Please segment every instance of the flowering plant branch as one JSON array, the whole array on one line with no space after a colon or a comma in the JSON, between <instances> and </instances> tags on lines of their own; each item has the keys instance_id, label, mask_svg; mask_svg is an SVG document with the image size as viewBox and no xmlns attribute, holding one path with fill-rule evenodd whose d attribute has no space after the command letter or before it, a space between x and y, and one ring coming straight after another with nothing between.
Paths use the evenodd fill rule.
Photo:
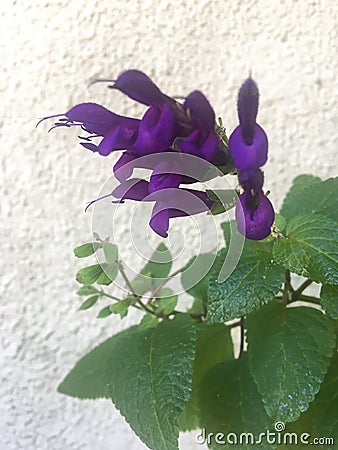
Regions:
<instances>
[{"instance_id":1,"label":"flowering plant branch","mask_svg":"<svg viewBox=\"0 0 338 450\"><path fill-rule=\"evenodd\" d=\"M256 123L259 96L257 86L251 76L241 85L238 96L238 125L228 139L221 120L217 125L212 106L201 91L192 91L182 103L166 95L142 72L130 69L115 80L107 80L111 89L115 89L147 107L142 119L121 116L95 103L82 103L71 108L68 112L43 119L58 118L53 127L78 127L87 134L79 139L82 146L104 157L116 151L124 151L112 169L118 183L113 190L90 203L113 197L119 203L129 201L153 205L149 227L163 239L138 275L130 277L115 240L101 239L95 232L93 241L77 247L74 254L80 259L96 255L97 263L83 268L75 276L81 286L77 294L85 299L79 309L86 310L103 301L109 301L97 314L100 319L117 314L123 319L132 307L144 313L140 323L114 335L80 360L59 386L59 392L79 398L110 398L121 412L135 432L149 448L160 450L177 450L179 431L203 429L205 440L211 449L241 444L235 437L247 432L246 448L252 448L258 441L263 449L284 448L282 432L286 423L288 432L338 438L337 398L338 360L336 342L338 311L337 197L338 185L337 178L323 180L311 175L302 175L296 178L283 203L280 213L276 215L267 193L263 191L264 176L261 169L268 159L268 141L265 131ZM223 248L197 254L178 269L172 269L173 257L165 243L172 219L200 215L211 217L227 213L235 207L235 220L228 219L221 225L224 237ZM225 175L238 177L236 189L201 189L200 185ZM319 297L303 293L313 284L321 285ZM108 290L113 283L123 283L122 297ZM140 168L150 171L149 179L134 175ZM266 430L275 430L275 442L261 434ZM186 305L178 299L183 292L192 298ZM238 330L239 345L232 341L231 329ZM171 281L179 279L181 288L174 290ZM226 437L224 443L214 439L221 434ZM304 278L300 286L296 276Z\"/></svg>"}]
</instances>

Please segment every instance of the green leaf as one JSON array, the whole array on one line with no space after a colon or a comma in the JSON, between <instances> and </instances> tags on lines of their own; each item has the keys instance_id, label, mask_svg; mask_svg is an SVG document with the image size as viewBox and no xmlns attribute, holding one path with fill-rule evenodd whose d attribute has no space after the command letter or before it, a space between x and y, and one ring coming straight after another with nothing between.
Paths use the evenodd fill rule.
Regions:
<instances>
[{"instance_id":1,"label":"green leaf","mask_svg":"<svg viewBox=\"0 0 338 450\"><path fill-rule=\"evenodd\" d=\"M148 262L141 271L139 275L137 275L131 283L134 290L136 294L141 296L148 291L152 290L161 283L163 279L167 278L170 272L172 265L172 261L171 257L170 252L166 246L162 242L154 252Z\"/></svg>"},{"instance_id":2,"label":"green leaf","mask_svg":"<svg viewBox=\"0 0 338 450\"><path fill-rule=\"evenodd\" d=\"M314 438L320 438L331 439L331 445L329 441L322 441L322 445L316 445L316 448L321 448L327 450L336 450L337 446L338 430L338 417L337 413L338 409L338 355L337 350L331 360L330 365L319 392L307 411L301 415L299 419L295 422L287 424L285 431L289 433L296 433L299 437L305 432L311 436L308 439L309 445L313 442ZM277 450L289 450L289 446L280 446Z\"/></svg>"},{"instance_id":3,"label":"green leaf","mask_svg":"<svg viewBox=\"0 0 338 450\"><path fill-rule=\"evenodd\" d=\"M207 214L217 215L225 212L231 209L236 206L236 204L238 197L238 192L232 189L227 190L205 190L209 198L214 201L214 203L211 209Z\"/></svg>"},{"instance_id":4,"label":"green leaf","mask_svg":"<svg viewBox=\"0 0 338 450\"><path fill-rule=\"evenodd\" d=\"M83 398L110 397L135 432L148 447L157 450L178 450L178 418L190 396L197 327L189 317L182 314L171 320L165 320L154 328L139 329L136 325L112 337L91 352L78 362L59 387L59 391L68 395Z\"/></svg>"},{"instance_id":5,"label":"green leaf","mask_svg":"<svg viewBox=\"0 0 338 450\"><path fill-rule=\"evenodd\" d=\"M87 285L83 286L77 291L77 295L81 296L94 294L98 292L96 288L92 286L85 286Z\"/></svg>"},{"instance_id":6,"label":"green leaf","mask_svg":"<svg viewBox=\"0 0 338 450\"><path fill-rule=\"evenodd\" d=\"M98 318L105 318L111 315L112 313L111 309L109 308L113 305L108 305L110 306L107 306L100 311L97 317Z\"/></svg>"},{"instance_id":7,"label":"green leaf","mask_svg":"<svg viewBox=\"0 0 338 450\"><path fill-rule=\"evenodd\" d=\"M94 295L85 300L81 305L79 309L80 310L84 310L88 309L94 305L97 301L100 296L101 295Z\"/></svg>"},{"instance_id":8,"label":"green leaf","mask_svg":"<svg viewBox=\"0 0 338 450\"><path fill-rule=\"evenodd\" d=\"M77 272L76 276L76 280L80 283L83 284L90 285L96 282L103 271L101 265L97 264L83 268Z\"/></svg>"},{"instance_id":9,"label":"green leaf","mask_svg":"<svg viewBox=\"0 0 338 450\"><path fill-rule=\"evenodd\" d=\"M279 302L273 302L257 312L250 314L246 321L247 327L248 353L250 360L250 369L264 402L267 413L275 421L295 421L302 412L306 411L318 391L326 373L335 344L335 335L332 322L319 310L306 307L296 307L286 308Z\"/></svg>"},{"instance_id":10,"label":"green leaf","mask_svg":"<svg viewBox=\"0 0 338 450\"><path fill-rule=\"evenodd\" d=\"M115 314L119 314L122 320L128 313L129 306L130 306L134 298L128 297L125 299L121 300L114 304L110 305L110 311Z\"/></svg>"},{"instance_id":11,"label":"green leaf","mask_svg":"<svg viewBox=\"0 0 338 450\"><path fill-rule=\"evenodd\" d=\"M286 230L286 238L277 239L274 244L273 251L276 262L293 272L297 274L308 278L319 283L332 284L338 284L338 257L337 242L338 238L337 223L330 219L316 215L297 216L290 221Z\"/></svg>"},{"instance_id":12,"label":"green leaf","mask_svg":"<svg viewBox=\"0 0 338 450\"><path fill-rule=\"evenodd\" d=\"M321 304L326 313L333 319L338 319L338 285L323 285L321 289L320 296L320 298Z\"/></svg>"},{"instance_id":13,"label":"green leaf","mask_svg":"<svg viewBox=\"0 0 338 450\"><path fill-rule=\"evenodd\" d=\"M175 309L177 305L178 299L178 295L172 295L170 296L161 298L157 303L157 306L162 313L166 315L172 313Z\"/></svg>"},{"instance_id":14,"label":"green leaf","mask_svg":"<svg viewBox=\"0 0 338 450\"><path fill-rule=\"evenodd\" d=\"M149 313L148 313L144 315L138 327L139 327L139 330L142 330L147 328L151 328L157 326L159 322L159 319L151 314Z\"/></svg>"},{"instance_id":15,"label":"green leaf","mask_svg":"<svg viewBox=\"0 0 338 450\"><path fill-rule=\"evenodd\" d=\"M208 283L210 279L212 273L215 268L216 264L216 255L211 253L205 254L200 254L191 258L186 265L181 275L181 281L182 285L186 292L195 298L203 301L207 301L208 291Z\"/></svg>"},{"instance_id":16,"label":"green leaf","mask_svg":"<svg viewBox=\"0 0 338 450\"><path fill-rule=\"evenodd\" d=\"M207 318L209 322L223 322L243 316L269 302L275 297L284 280L285 271L281 266L277 265L273 259L272 252L272 247L270 243L261 242L246 240L242 254L236 267L229 277L222 283L217 283L217 275L218 271L216 266L215 275L209 280L208 299L209 306ZM217 260L220 267L222 265L227 251L222 249Z\"/></svg>"},{"instance_id":17,"label":"green leaf","mask_svg":"<svg viewBox=\"0 0 338 450\"><path fill-rule=\"evenodd\" d=\"M240 359L226 361L217 365L204 377L199 389L200 399L201 428L205 431L206 436L211 433L209 449L232 449L251 450L255 448L262 450L270 450L274 447L264 441L258 445L254 445L255 440L259 438L260 433L272 428L272 422L266 413L261 399L249 371L247 357L244 352ZM203 443L203 432L197 436L198 443ZM218 433L223 433L223 437L218 434L218 440L226 443L217 443L215 438ZM241 433L246 434L240 438Z\"/></svg>"},{"instance_id":18,"label":"green leaf","mask_svg":"<svg viewBox=\"0 0 338 450\"><path fill-rule=\"evenodd\" d=\"M285 218L280 214L275 214L275 219L274 224L278 229L281 232L283 232L286 228L287 223Z\"/></svg>"},{"instance_id":19,"label":"green leaf","mask_svg":"<svg viewBox=\"0 0 338 450\"><path fill-rule=\"evenodd\" d=\"M219 363L233 358L233 345L231 337L230 328L222 324L209 325L205 324L201 324L199 329L197 341L196 354L194 366L191 396L185 408L180 417L180 430L184 431L196 429L200 427L198 401L198 391L199 385L206 373Z\"/></svg>"},{"instance_id":20,"label":"green leaf","mask_svg":"<svg viewBox=\"0 0 338 450\"><path fill-rule=\"evenodd\" d=\"M101 247L101 243L97 242L93 242L95 243L87 243L79 246L74 249L74 253L76 257L81 258L87 257L93 254L97 249Z\"/></svg>"},{"instance_id":21,"label":"green leaf","mask_svg":"<svg viewBox=\"0 0 338 450\"><path fill-rule=\"evenodd\" d=\"M293 185L284 200L280 213L289 221L294 217L300 215L309 215L318 214L332 219L338 222L338 178L332 178L322 181L317 177L306 175L295 178Z\"/></svg>"},{"instance_id":22,"label":"green leaf","mask_svg":"<svg viewBox=\"0 0 338 450\"><path fill-rule=\"evenodd\" d=\"M102 245L105 257L106 262L111 264L112 263L116 263L118 259L118 250L117 245L111 243L103 240Z\"/></svg>"},{"instance_id":23,"label":"green leaf","mask_svg":"<svg viewBox=\"0 0 338 450\"><path fill-rule=\"evenodd\" d=\"M109 263L105 263L101 264L102 269L102 273L101 274L97 280L98 285L109 285L114 281L117 276L118 272L118 266L116 263L112 263L108 264Z\"/></svg>"}]
</instances>

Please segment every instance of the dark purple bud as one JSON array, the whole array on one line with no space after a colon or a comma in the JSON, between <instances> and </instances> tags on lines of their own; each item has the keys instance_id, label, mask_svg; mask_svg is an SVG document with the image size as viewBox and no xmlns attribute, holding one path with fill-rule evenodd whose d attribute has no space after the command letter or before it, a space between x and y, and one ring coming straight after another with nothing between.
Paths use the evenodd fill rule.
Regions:
<instances>
[{"instance_id":1,"label":"dark purple bud","mask_svg":"<svg viewBox=\"0 0 338 450\"><path fill-rule=\"evenodd\" d=\"M239 184L243 187L243 189L247 191L251 191L251 190L256 194L258 194L262 189L264 180L264 176L263 172L259 169L250 169L248 170L240 171L238 175Z\"/></svg>"},{"instance_id":2,"label":"dark purple bud","mask_svg":"<svg viewBox=\"0 0 338 450\"><path fill-rule=\"evenodd\" d=\"M251 145L254 138L254 129L258 110L259 94L258 88L255 82L249 77L242 85L239 91L238 98L238 113L241 129L242 136L244 141L247 145Z\"/></svg>"},{"instance_id":3,"label":"dark purple bud","mask_svg":"<svg viewBox=\"0 0 338 450\"><path fill-rule=\"evenodd\" d=\"M161 106L163 107L152 106L147 110L141 121L139 129L138 137L135 143L129 150L139 155L140 156L165 151L171 146L175 135L175 117L171 109L167 105Z\"/></svg>"},{"instance_id":4,"label":"dark purple bud","mask_svg":"<svg viewBox=\"0 0 338 450\"><path fill-rule=\"evenodd\" d=\"M187 113L189 119L190 116L193 126L208 133L215 128L215 114L213 109L209 102L202 92L196 90L189 94L184 102L183 106Z\"/></svg>"},{"instance_id":5,"label":"dark purple bud","mask_svg":"<svg viewBox=\"0 0 338 450\"><path fill-rule=\"evenodd\" d=\"M160 90L152 81L149 77L142 72L137 70L129 70L122 73L117 79L112 87L119 90L128 96L132 99L138 102L149 106L152 105L160 105L165 103L167 98Z\"/></svg>"},{"instance_id":6,"label":"dark purple bud","mask_svg":"<svg viewBox=\"0 0 338 450\"><path fill-rule=\"evenodd\" d=\"M236 212L235 212L238 230L243 235L248 239L259 240L266 238L270 233L270 229L274 220L274 210L272 205L268 198L260 191L257 195L253 195L250 191L246 191L240 195L239 200L236 206Z\"/></svg>"},{"instance_id":7,"label":"dark purple bud","mask_svg":"<svg viewBox=\"0 0 338 450\"><path fill-rule=\"evenodd\" d=\"M247 170L259 168L264 165L267 160L268 148L268 142L266 134L262 128L257 124L254 125L254 136L251 145L248 145L244 140L241 131L241 126L236 127L229 139L229 148L235 167L241 170Z\"/></svg>"}]
</instances>

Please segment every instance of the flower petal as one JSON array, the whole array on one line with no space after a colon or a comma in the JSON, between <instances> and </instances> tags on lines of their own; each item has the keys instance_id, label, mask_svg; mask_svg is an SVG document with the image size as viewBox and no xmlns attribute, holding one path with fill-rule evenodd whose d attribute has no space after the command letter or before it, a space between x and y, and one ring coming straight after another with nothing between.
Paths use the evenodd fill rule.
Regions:
<instances>
[{"instance_id":1,"label":"flower petal","mask_svg":"<svg viewBox=\"0 0 338 450\"><path fill-rule=\"evenodd\" d=\"M137 137L138 129L138 123L136 128L129 128L128 124L124 124L121 120L121 124L115 128L112 128L110 132L106 134L102 140L99 145L99 153L103 156L109 155L112 151L119 150L124 150L133 145Z\"/></svg>"},{"instance_id":2,"label":"flower petal","mask_svg":"<svg viewBox=\"0 0 338 450\"><path fill-rule=\"evenodd\" d=\"M165 103L166 97L160 90L152 81L149 77L142 72L137 70L129 70L122 73L117 79L112 88L119 90L128 96L132 99L138 102L149 106L152 105L160 105Z\"/></svg>"},{"instance_id":3,"label":"flower petal","mask_svg":"<svg viewBox=\"0 0 338 450\"><path fill-rule=\"evenodd\" d=\"M149 192L152 193L161 190L171 188L176 188L180 185L181 181L181 175L176 171L178 170L174 163L170 163L169 161L163 161L157 165L154 170L150 178L149 187Z\"/></svg>"},{"instance_id":4,"label":"flower petal","mask_svg":"<svg viewBox=\"0 0 338 450\"><path fill-rule=\"evenodd\" d=\"M229 149L233 160L236 167L240 170L256 169L264 165L267 160L268 148L268 142L266 134L262 128L257 124L254 125L254 137L251 145L247 145L242 136L240 125L234 130L229 139Z\"/></svg>"},{"instance_id":5,"label":"flower petal","mask_svg":"<svg viewBox=\"0 0 338 450\"><path fill-rule=\"evenodd\" d=\"M237 226L240 233L249 239L256 240L260 240L266 238L270 233L270 229L274 220L274 210L272 205L268 198L267 198L261 190L257 196L252 196L249 191L245 191L239 198L236 208L235 214L236 216Z\"/></svg>"},{"instance_id":6,"label":"flower petal","mask_svg":"<svg viewBox=\"0 0 338 450\"><path fill-rule=\"evenodd\" d=\"M140 156L158 152L166 151L171 145L174 139L175 125L175 117L170 108L166 104L162 107L151 106L146 112L141 121L139 129L138 137L134 145L129 150L136 153Z\"/></svg>"},{"instance_id":7,"label":"flower petal","mask_svg":"<svg viewBox=\"0 0 338 450\"><path fill-rule=\"evenodd\" d=\"M127 180L123 182L113 190L112 195L117 198L123 200L127 199L139 201L147 201L147 197L149 196L148 190L149 184L147 181L140 179L135 178L133 179Z\"/></svg>"},{"instance_id":8,"label":"flower petal","mask_svg":"<svg viewBox=\"0 0 338 450\"><path fill-rule=\"evenodd\" d=\"M211 105L203 93L197 90L189 94L184 102L183 106L189 113L191 117L194 126L202 130L204 130L208 133L215 128L215 114L213 109Z\"/></svg>"},{"instance_id":9,"label":"flower petal","mask_svg":"<svg viewBox=\"0 0 338 450\"><path fill-rule=\"evenodd\" d=\"M88 132L97 134L103 136L110 131L113 127L117 125L118 119L119 116L110 111L102 106L94 103L84 103L73 106L65 115L71 121L83 123L84 127Z\"/></svg>"},{"instance_id":10,"label":"flower petal","mask_svg":"<svg viewBox=\"0 0 338 450\"><path fill-rule=\"evenodd\" d=\"M263 186L264 179L264 175L262 171L259 169L250 169L248 170L240 171L238 175L239 184L245 189L243 190L253 190L255 194L258 194L261 190Z\"/></svg>"},{"instance_id":11,"label":"flower petal","mask_svg":"<svg viewBox=\"0 0 338 450\"><path fill-rule=\"evenodd\" d=\"M165 207L162 203L156 202L153 209L151 218L149 224L153 231L159 235L164 238L168 237L169 221L169 209Z\"/></svg>"},{"instance_id":12,"label":"flower petal","mask_svg":"<svg viewBox=\"0 0 338 450\"><path fill-rule=\"evenodd\" d=\"M258 110L259 94L258 88L255 82L249 77L242 85L239 91L238 98L238 113L241 129L242 136L244 140L247 145L251 145L254 138L254 129Z\"/></svg>"}]
</instances>

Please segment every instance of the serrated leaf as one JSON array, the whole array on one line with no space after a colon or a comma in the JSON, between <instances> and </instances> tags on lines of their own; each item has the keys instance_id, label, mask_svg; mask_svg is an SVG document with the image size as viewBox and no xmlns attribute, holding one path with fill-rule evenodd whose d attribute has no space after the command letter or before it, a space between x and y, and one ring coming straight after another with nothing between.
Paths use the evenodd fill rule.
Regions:
<instances>
[{"instance_id":1,"label":"serrated leaf","mask_svg":"<svg viewBox=\"0 0 338 450\"><path fill-rule=\"evenodd\" d=\"M317 215L295 216L289 223L286 230L286 238L277 239L274 244L273 253L277 263L297 274L308 278L319 283L334 284L338 284L338 252L337 248L338 234L337 223L330 219Z\"/></svg>"},{"instance_id":2,"label":"serrated leaf","mask_svg":"<svg viewBox=\"0 0 338 450\"><path fill-rule=\"evenodd\" d=\"M110 305L110 311L115 314L119 314L122 320L128 313L129 306L130 306L133 300L132 298L128 297L125 299L121 300L114 304Z\"/></svg>"},{"instance_id":3,"label":"serrated leaf","mask_svg":"<svg viewBox=\"0 0 338 450\"><path fill-rule=\"evenodd\" d=\"M96 282L103 271L101 265L97 264L83 268L78 271L76 275L76 279L79 283L83 284L90 285Z\"/></svg>"},{"instance_id":4,"label":"serrated leaf","mask_svg":"<svg viewBox=\"0 0 338 450\"><path fill-rule=\"evenodd\" d=\"M311 445L314 439L322 438L327 439L315 447L327 450L336 450L337 446L338 430L338 353L336 351L331 360L330 365L320 390L306 412L301 415L299 419L295 422L287 424L285 432L290 433L295 433L300 437L305 431L309 436L307 442ZM289 450L289 446L280 446L277 450Z\"/></svg>"},{"instance_id":5,"label":"serrated leaf","mask_svg":"<svg viewBox=\"0 0 338 450\"><path fill-rule=\"evenodd\" d=\"M275 219L274 224L278 229L281 232L283 232L286 228L287 223L285 218L280 214L275 214Z\"/></svg>"},{"instance_id":6,"label":"serrated leaf","mask_svg":"<svg viewBox=\"0 0 338 450\"><path fill-rule=\"evenodd\" d=\"M338 319L338 285L323 285L321 289L320 296L320 301L323 308L328 315L333 319Z\"/></svg>"},{"instance_id":7,"label":"serrated leaf","mask_svg":"<svg viewBox=\"0 0 338 450\"><path fill-rule=\"evenodd\" d=\"M166 246L162 242L156 249L150 258L147 264L144 266L139 275L137 275L131 283L135 293L141 296L145 293L157 287L164 279L168 277L172 266L172 262L170 252Z\"/></svg>"},{"instance_id":8,"label":"serrated leaf","mask_svg":"<svg viewBox=\"0 0 338 450\"><path fill-rule=\"evenodd\" d=\"M135 432L151 450L178 450L178 418L190 396L197 327L190 318L182 314L174 319L162 321L156 328L140 329L136 326L119 333L92 351L81 360L59 386L59 391L68 395L84 398L111 397L115 405L121 412Z\"/></svg>"},{"instance_id":9,"label":"serrated leaf","mask_svg":"<svg viewBox=\"0 0 338 450\"><path fill-rule=\"evenodd\" d=\"M110 311L110 306L113 306L111 305L104 307L99 313L97 317L98 318L105 318L111 315L112 313L111 309Z\"/></svg>"},{"instance_id":10,"label":"serrated leaf","mask_svg":"<svg viewBox=\"0 0 338 450\"><path fill-rule=\"evenodd\" d=\"M87 257L93 254L101 245L101 243L97 242L93 242L95 243L87 243L79 246L74 249L74 253L76 257L81 258Z\"/></svg>"},{"instance_id":11,"label":"serrated leaf","mask_svg":"<svg viewBox=\"0 0 338 450\"><path fill-rule=\"evenodd\" d=\"M106 262L109 264L116 263L118 259L118 249L117 245L111 243L103 240L102 245L105 257Z\"/></svg>"},{"instance_id":12,"label":"serrated leaf","mask_svg":"<svg viewBox=\"0 0 338 450\"><path fill-rule=\"evenodd\" d=\"M259 311L249 315L246 321L247 329L248 350L251 372L263 399L267 413L275 421L287 422L296 420L302 412L306 411L318 391L326 373L335 344L335 335L332 322L319 310L306 307L297 307L287 308L277 301L266 306Z\"/></svg>"},{"instance_id":13,"label":"serrated leaf","mask_svg":"<svg viewBox=\"0 0 338 450\"><path fill-rule=\"evenodd\" d=\"M219 363L233 358L233 344L229 327L227 327L223 324L208 325L204 323L200 325L198 335L196 349L196 354L194 366L191 396L185 408L180 417L180 430L184 431L196 429L200 427L198 400L198 390L201 382L206 373L210 371L213 367Z\"/></svg>"},{"instance_id":14,"label":"serrated leaf","mask_svg":"<svg viewBox=\"0 0 338 450\"><path fill-rule=\"evenodd\" d=\"M217 282L218 267L215 265L215 275L210 278L208 289L208 309L207 320L212 323L219 322L223 322L243 316L269 302L274 298L281 286L284 280L285 270L274 262L272 254L272 247L270 243L252 241L246 240L242 254L236 267L230 276L222 283ZM225 249L220 252L217 260L219 265L222 266L226 253Z\"/></svg>"},{"instance_id":15,"label":"serrated leaf","mask_svg":"<svg viewBox=\"0 0 338 450\"><path fill-rule=\"evenodd\" d=\"M258 445L254 445L255 441L259 441L259 434L273 428L271 420L266 413L256 386L250 374L246 354L244 353L239 360L230 360L219 364L206 374L200 385L199 392L201 421L200 425L205 432L205 436L212 432L211 443L207 446L211 449L232 449L251 450L256 447L260 450L272 450L275 446L267 444L264 440ZM223 440L225 444L216 442L215 438L220 432L224 435L218 437L219 442ZM198 440L202 443L203 435L200 433Z\"/></svg>"},{"instance_id":16,"label":"serrated leaf","mask_svg":"<svg viewBox=\"0 0 338 450\"><path fill-rule=\"evenodd\" d=\"M295 178L293 185L284 200L280 213L289 221L297 215L318 214L332 219L338 222L338 178L332 178L322 181L317 177L306 175Z\"/></svg>"},{"instance_id":17,"label":"serrated leaf","mask_svg":"<svg viewBox=\"0 0 338 450\"><path fill-rule=\"evenodd\" d=\"M181 275L181 281L182 285L186 292L195 298L203 301L207 301L208 291L208 283L210 279L212 273L216 265L216 255L211 253L205 254L200 254L191 258L186 265Z\"/></svg>"},{"instance_id":18,"label":"serrated leaf","mask_svg":"<svg viewBox=\"0 0 338 450\"><path fill-rule=\"evenodd\" d=\"M85 286L87 285L83 286L75 293L80 296L89 295L97 293L97 289L95 287L91 286Z\"/></svg>"},{"instance_id":19,"label":"serrated leaf","mask_svg":"<svg viewBox=\"0 0 338 450\"><path fill-rule=\"evenodd\" d=\"M109 263L105 263L101 264L102 269L102 273L101 274L97 280L98 285L109 285L114 281L117 276L118 272L118 266L116 263L112 263L108 264Z\"/></svg>"},{"instance_id":20,"label":"serrated leaf","mask_svg":"<svg viewBox=\"0 0 338 450\"><path fill-rule=\"evenodd\" d=\"M85 300L81 305L79 309L80 310L84 310L88 309L94 305L97 301L100 296L101 295L94 295Z\"/></svg>"},{"instance_id":21,"label":"serrated leaf","mask_svg":"<svg viewBox=\"0 0 338 450\"><path fill-rule=\"evenodd\" d=\"M155 327L159 323L159 319L151 314L149 313L148 313L144 315L138 327L139 327L139 330L143 330L143 329Z\"/></svg>"}]
</instances>

